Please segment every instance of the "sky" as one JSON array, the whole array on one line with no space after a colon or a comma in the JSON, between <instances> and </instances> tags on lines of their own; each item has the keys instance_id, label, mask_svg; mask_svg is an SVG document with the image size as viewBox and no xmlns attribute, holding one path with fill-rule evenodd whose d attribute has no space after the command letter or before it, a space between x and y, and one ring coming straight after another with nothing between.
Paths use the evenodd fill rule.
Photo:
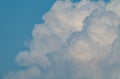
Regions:
<instances>
[{"instance_id":1,"label":"sky","mask_svg":"<svg viewBox=\"0 0 120 79\"><path fill-rule=\"evenodd\" d=\"M104 73L103 69L107 67L105 63L102 59L108 63L113 63L114 61L118 62L114 58L114 56L112 60L107 60L107 58L109 59L108 52L112 53L116 51L119 52L118 48L116 48L120 45L113 42L117 36L116 32L114 32L113 28L117 28L118 24L119 24L118 20L119 16L120 16L118 11L117 13L112 4L108 5L107 7L102 3L87 2L79 3L79 0L73 0L74 5L78 7L74 9L73 6L71 9L72 3L67 2L67 1L62 3L62 2L55 3L55 0L36 0L32 1L32 0L27 1L23 0L19 1L14 0L10 1L6 0L0 0L0 38L1 36L0 45L0 79L3 79L3 77L5 77L4 79L38 79L58 79L63 78L61 79L69 78L68 75L73 74L72 75L71 79L76 79L80 78L87 79L91 75L94 77L89 79L93 79L99 78L103 79L107 77L105 76L101 77L102 73ZM91 52L89 53L82 54L78 57L75 56L80 54L77 54L79 53L72 54L71 51L77 52L85 52L85 50L91 51L91 48L87 47L86 42L88 43L92 43L86 36L86 32L93 38L95 42L99 42L94 46L100 45L101 47L90 46L94 48L94 50L91 56ZM110 24L115 26L115 27L110 26L112 27L112 31L109 31L102 34L98 31L105 28L104 27L109 28L107 25L104 25L103 21L105 21L105 23L109 25ZM91 33L91 31L96 32L102 36L103 36L104 40L99 40L96 38L100 38ZM84 63L85 67L86 68L81 69L84 66L81 66L81 68L77 66L79 61L83 63ZM93 74L90 74L89 75L90 70L86 65L87 63L87 65L92 69L94 65L95 70L91 70ZM100 70L99 72L98 66L95 64L100 62L104 63L100 66ZM114 73L120 73L119 71L116 71L110 66L108 66L110 70L112 70L116 72ZM94 31L94 29L97 24L103 26L103 27L104 28L97 27ZM78 5L85 5L86 7L84 8L78 6L74 3L78 3ZM61 74L62 72L59 68L60 68L65 71L64 72L69 74ZM90 27L88 29L84 30L83 30L82 26L87 27L85 28ZM98 53L105 52L101 54L95 54L96 51L101 51ZM70 18L75 19L75 20L70 22L67 20L72 19ZM110 47L111 43L113 46L113 50L112 48L110 52ZM120 2L119 0L116 0L113 4ZM105 0L106 4L108 4L109 0ZM79 41L83 41L78 46L77 43L79 44ZM115 77L113 76L109 79L112 79L116 77L116 74ZM111 74L108 69L107 74ZM83 74L87 74L86 76L82 77ZM113 23L111 23L112 18L113 19L114 19ZM95 58L96 61L93 61L92 58ZM74 73L69 73L66 71L70 71ZM38 51L42 51L41 52L40 56ZM79 68L82 72L77 71ZM105 7L105 11L101 9ZM88 16L89 16L88 19L84 19ZM67 70L66 67L67 65L69 65ZM104 13L102 15L98 14L100 13ZM70 52L68 54L64 53L66 52ZM81 74L79 76L75 73ZM102 17L100 22L99 18ZM54 26L58 26L58 30L56 27ZM104 37L103 34L107 34ZM81 50L77 49L81 47ZM73 70L70 70L72 66ZM22 75L24 74L28 75L26 76ZM57 76L53 76L54 73ZM47 55L48 58L44 57ZM117 70L117 66L115 65L115 66ZM116 7L115 7L116 10L118 8ZM110 36L111 37L106 37L106 36ZM89 6L90 6L89 10L88 7ZM68 9L66 8L64 7L68 7ZM80 12L79 8L81 8ZM81 14L85 14L84 16ZM72 14L71 18L68 16L71 16ZM80 20L80 22L76 21ZM85 20L84 22L83 24L83 20ZM81 31L80 33L77 31ZM119 40L119 38L115 40ZM94 76L94 74L96 75L98 76ZM105 49L101 48L104 47ZM113 56L115 55L110 54ZM64 62L64 65L60 65L63 64ZM111 65L114 66L114 64ZM111 12L108 11L113 11ZM85 35L84 33L85 30ZM87 40L85 41L82 40ZM46 46L43 45L48 45ZM32 72L30 73L27 72Z\"/></svg>"},{"instance_id":2,"label":"sky","mask_svg":"<svg viewBox=\"0 0 120 79\"><path fill-rule=\"evenodd\" d=\"M10 71L15 68L16 68L16 64L15 66L14 60L16 57L16 56L19 51L20 50L22 50L26 49L25 42L26 41L30 40L32 36L31 33L33 28L35 24L39 24L39 23L43 22L42 17L44 13L48 11L51 7L55 0L23 0L18 1L14 0L11 1L7 0L0 0L0 38L1 36L0 43L0 79L2 79L2 76L9 71Z\"/></svg>"}]
</instances>

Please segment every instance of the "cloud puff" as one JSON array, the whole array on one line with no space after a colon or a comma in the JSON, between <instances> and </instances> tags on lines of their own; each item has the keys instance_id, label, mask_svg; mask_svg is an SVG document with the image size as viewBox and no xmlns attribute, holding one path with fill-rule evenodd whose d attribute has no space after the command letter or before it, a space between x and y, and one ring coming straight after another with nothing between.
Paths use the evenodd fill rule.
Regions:
<instances>
[{"instance_id":1,"label":"cloud puff","mask_svg":"<svg viewBox=\"0 0 120 79\"><path fill-rule=\"evenodd\" d=\"M119 69L120 62L119 64L120 56L119 58L120 50L120 14L118 10L119 8L120 1L118 0L113 0L109 3L105 3L101 0L97 2L92 2L89 0L82 0L79 2L73 3L69 0L57 0L49 12L46 13L43 17L44 23L40 24L36 24L33 30L32 34L33 38L30 43L29 48L31 50L23 51L19 52L18 56L16 58L15 62L19 64L21 66L28 67L25 69L21 69L17 71L8 73L4 78L5 79L118 79L120 78L119 73L120 73Z\"/></svg>"}]
</instances>

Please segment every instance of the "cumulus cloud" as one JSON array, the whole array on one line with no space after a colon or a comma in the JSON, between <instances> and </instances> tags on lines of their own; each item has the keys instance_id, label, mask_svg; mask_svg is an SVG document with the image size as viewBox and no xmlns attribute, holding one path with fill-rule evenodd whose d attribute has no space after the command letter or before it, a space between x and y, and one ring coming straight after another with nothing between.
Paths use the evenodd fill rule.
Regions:
<instances>
[{"instance_id":1,"label":"cumulus cloud","mask_svg":"<svg viewBox=\"0 0 120 79\"><path fill-rule=\"evenodd\" d=\"M40 24L36 24L33 30L32 35L33 38L30 42L29 46L29 50L21 51L19 53L17 57L16 58L15 62L21 66L26 67L26 69L15 71L9 73L3 78L6 79L119 79L120 77L119 75L120 71L120 62L119 64L120 58L120 14L119 9L120 1L118 0L111 0L111 2L107 3L101 0L97 2L92 2L89 0L82 0L79 2L73 3L72 1L68 0L57 0L54 4L50 11L46 13L43 17L44 23Z\"/></svg>"}]
</instances>

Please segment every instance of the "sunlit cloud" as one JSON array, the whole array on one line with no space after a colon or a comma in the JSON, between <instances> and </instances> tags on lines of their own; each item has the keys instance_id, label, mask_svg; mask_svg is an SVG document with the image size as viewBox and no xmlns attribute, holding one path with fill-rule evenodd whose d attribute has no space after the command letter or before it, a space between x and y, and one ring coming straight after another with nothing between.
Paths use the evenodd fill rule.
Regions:
<instances>
[{"instance_id":1,"label":"sunlit cloud","mask_svg":"<svg viewBox=\"0 0 120 79\"><path fill-rule=\"evenodd\" d=\"M33 37L29 45L29 50L21 51L18 54L15 60L15 62L19 65L27 68L23 70L21 69L17 71L10 72L3 78L6 79L119 79L120 77L119 75L120 71L119 67L120 65L119 60L120 62L120 55L119 57L120 51L120 14L119 9L120 1L118 0L111 0L111 2L107 3L101 0L96 2L91 2L91 0L82 0L78 2L73 3L72 1L68 0L57 0L52 7L51 10L46 13L43 17L44 23L38 24L36 24L34 28L32 33L32 37Z\"/></svg>"}]
</instances>

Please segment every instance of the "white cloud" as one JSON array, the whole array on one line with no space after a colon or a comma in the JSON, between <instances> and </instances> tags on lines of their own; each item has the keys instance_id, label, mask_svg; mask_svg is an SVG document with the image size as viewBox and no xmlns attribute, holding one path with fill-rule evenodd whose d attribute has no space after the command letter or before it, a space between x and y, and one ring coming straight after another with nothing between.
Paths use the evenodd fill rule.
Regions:
<instances>
[{"instance_id":1,"label":"white cloud","mask_svg":"<svg viewBox=\"0 0 120 79\"><path fill-rule=\"evenodd\" d=\"M110 2L108 6L107 4L107 10L110 10L114 12L120 17L120 10L119 9L120 5L118 4L120 4L120 0L111 0L111 4Z\"/></svg>"},{"instance_id":2,"label":"white cloud","mask_svg":"<svg viewBox=\"0 0 120 79\"><path fill-rule=\"evenodd\" d=\"M40 68L34 67L29 67L28 69L24 70L20 70L16 72L12 72L8 74L5 78L5 79L9 79L7 78L12 79L36 79L40 78L42 74L40 70L38 69Z\"/></svg>"},{"instance_id":3,"label":"white cloud","mask_svg":"<svg viewBox=\"0 0 120 79\"><path fill-rule=\"evenodd\" d=\"M19 70L15 72L9 73L5 77L5 79L102 79L106 79L110 78L111 79L115 79L116 75L118 79L120 78L116 73L120 73L119 71L115 71L120 68L118 67L114 67L112 66L117 66L119 65L120 41L119 33L117 32L119 28L118 27L120 23L120 18L118 9L119 5L119 0L111 1L111 3L106 4L102 1L96 2L92 2L89 0L83 0L79 2L75 3L72 3L72 2L68 0L63 1L61 0L57 0L49 12L46 13L43 17L44 23L35 25L35 27L33 30L32 34L33 38L30 43L29 49L31 49L29 51L25 51L19 52L18 56L17 56L15 61L21 66L25 66L28 68L24 70ZM110 72L108 71L112 71L112 73Z\"/></svg>"}]
</instances>

